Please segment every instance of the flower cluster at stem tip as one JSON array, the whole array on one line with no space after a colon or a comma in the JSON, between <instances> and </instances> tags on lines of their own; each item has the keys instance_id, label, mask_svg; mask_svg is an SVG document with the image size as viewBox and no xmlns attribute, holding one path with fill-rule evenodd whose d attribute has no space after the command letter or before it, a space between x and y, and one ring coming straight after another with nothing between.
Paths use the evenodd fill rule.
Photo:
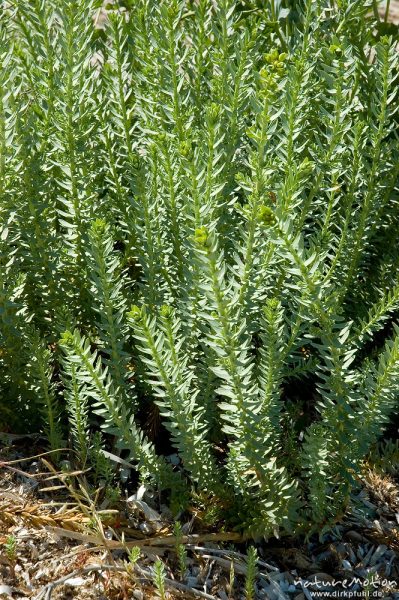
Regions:
<instances>
[{"instance_id":1,"label":"flower cluster at stem tip","mask_svg":"<svg viewBox=\"0 0 399 600\"><path fill-rule=\"evenodd\" d=\"M269 206L263 205L259 207L257 215L258 220L262 225L267 226L271 226L275 223L276 219L275 215L273 211Z\"/></svg>"},{"instance_id":2,"label":"flower cluster at stem tip","mask_svg":"<svg viewBox=\"0 0 399 600\"><path fill-rule=\"evenodd\" d=\"M72 345L73 341L73 334L69 331L65 331L61 336L60 343L66 346L68 346Z\"/></svg>"},{"instance_id":3,"label":"flower cluster at stem tip","mask_svg":"<svg viewBox=\"0 0 399 600\"><path fill-rule=\"evenodd\" d=\"M205 247L207 246L208 238L209 237L208 230L204 227L200 227L202 228L198 228L195 230L194 239L195 243L199 245L200 246Z\"/></svg>"},{"instance_id":4,"label":"flower cluster at stem tip","mask_svg":"<svg viewBox=\"0 0 399 600\"><path fill-rule=\"evenodd\" d=\"M264 55L265 62L269 65L271 69L278 72L282 72L284 68L288 55L287 53L279 53L277 49L273 49L272 51Z\"/></svg>"},{"instance_id":5,"label":"flower cluster at stem tip","mask_svg":"<svg viewBox=\"0 0 399 600\"><path fill-rule=\"evenodd\" d=\"M267 317L270 311L275 311L277 308L279 304L278 299L274 297L267 299L266 305L263 308L263 312Z\"/></svg>"},{"instance_id":6,"label":"flower cluster at stem tip","mask_svg":"<svg viewBox=\"0 0 399 600\"><path fill-rule=\"evenodd\" d=\"M342 49L339 45L335 44L331 44L333 45L330 45L329 50L332 54L336 54L337 56L341 56L342 54Z\"/></svg>"},{"instance_id":7,"label":"flower cluster at stem tip","mask_svg":"<svg viewBox=\"0 0 399 600\"><path fill-rule=\"evenodd\" d=\"M106 223L104 219L97 218L92 224L92 231L98 234L103 234L106 228Z\"/></svg>"},{"instance_id":8,"label":"flower cluster at stem tip","mask_svg":"<svg viewBox=\"0 0 399 600\"><path fill-rule=\"evenodd\" d=\"M165 318L168 318L172 316L172 311L173 313L172 307L169 305L164 304L164 305L161 306L160 311L161 316Z\"/></svg>"},{"instance_id":9,"label":"flower cluster at stem tip","mask_svg":"<svg viewBox=\"0 0 399 600\"><path fill-rule=\"evenodd\" d=\"M207 114L208 120L210 125L215 125L221 112L221 108L219 104L212 102L208 109Z\"/></svg>"},{"instance_id":10,"label":"flower cluster at stem tip","mask_svg":"<svg viewBox=\"0 0 399 600\"><path fill-rule=\"evenodd\" d=\"M191 140L184 140L180 142L180 144L179 148L181 156L185 158L191 158L193 153Z\"/></svg>"},{"instance_id":11,"label":"flower cluster at stem tip","mask_svg":"<svg viewBox=\"0 0 399 600\"><path fill-rule=\"evenodd\" d=\"M288 57L288 53L279 53L277 49L274 49L265 55L264 58L266 65L259 71L261 86L266 91L274 91L277 86L277 80L282 74L284 70L286 61Z\"/></svg>"},{"instance_id":12,"label":"flower cluster at stem tip","mask_svg":"<svg viewBox=\"0 0 399 600\"><path fill-rule=\"evenodd\" d=\"M132 305L130 310L128 314L128 317L133 320L133 321L138 322L142 319L142 310L139 306L135 305Z\"/></svg>"}]
</instances>

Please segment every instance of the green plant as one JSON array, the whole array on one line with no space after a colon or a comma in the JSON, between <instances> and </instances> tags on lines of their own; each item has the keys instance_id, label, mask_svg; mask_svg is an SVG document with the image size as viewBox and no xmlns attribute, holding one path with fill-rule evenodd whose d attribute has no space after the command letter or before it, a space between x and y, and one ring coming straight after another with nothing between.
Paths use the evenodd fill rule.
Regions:
<instances>
[{"instance_id":1,"label":"green plant","mask_svg":"<svg viewBox=\"0 0 399 600\"><path fill-rule=\"evenodd\" d=\"M246 600L254 600L255 596L255 587L257 572L257 561L258 557L256 548L252 546L248 549L247 558L245 585L245 594Z\"/></svg>"},{"instance_id":2,"label":"green plant","mask_svg":"<svg viewBox=\"0 0 399 600\"><path fill-rule=\"evenodd\" d=\"M368 460L371 467L375 470L382 473L386 473L394 475L397 473L399 466L399 440L395 440L387 439L374 446L371 450Z\"/></svg>"},{"instance_id":3,"label":"green plant","mask_svg":"<svg viewBox=\"0 0 399 600\"><path fill-rule=\"evenodd\" d=\"M376 30L370 3L357 0L243 1L140 0L109 6L105 29L97 29L93 17L98 3L93 0L36 0L4 4L0 28L0 404L10 428L43 430L54 450L67 438L81 467L91 467L90 481L110 483L116 472L103 449L111 447L135 468L142 483L163 494L176 514L190 502L206 508L205 519L256 537L291 531L324 531L348 504L365 456L377 445L396 407L399 391L399 257L396 238L398 219L398 65L397 40ZM145 419L150 409L159 411L162 427L151 437ZM177 453L176 467L165 457Z\"/></svg>"},{"instance_id":4,"label":"green plant","mask_svg":"<svg viewBox=\"0 0 399 600\"><path fill-rule=\"evenodd\" d=\"M15 562L17 557L17 540L15 536L13 535L8 535L4 544L6 555L10 562Z\"/></svg>"},{"instance_id":5,"label":"green plant","mask_svg":"<svg viewBox=\"0 0 399 600\"><path fill-rule=\"evenodd\" d=\"M133 565L135 565L139 559L141 554L140 549L138 546L131 548L130 552L129 553L129 562Z\"/></svg>"},{"instance_id":6,"label":"green plant","mask_svg":"<svg viewBox=\"0 0 399 600\"><path fill-rule=\"evenodd\" d=\"M158 558L154 564L154 582L159 594L161 600L166 600L165 583L166 573L164 563Z\"/></svg>"},{"instance_id":7,"label":"green plant","mask_svg":"<svg viewBox=\"0 0 399 600\"><path fill-rule=\"evenodd\" d=\"M56 450L62 448L62 432L60 424L60 414L61 410L56 395L56 388L53 379L52 353L46 346L45 340L41 337L38 331L34 328L30 329L26 329L26 340L29 352L29 358L27 359L28 377L26 378L30 389L34 394L43 416L44 430L46 434L51 450ZM71 425L73 425L73 418L78 419L78 411L72 411ZM57 451L53 455L54 460L57 461L59 457Z\"/></svg>"},{"instance_id":8,"label":"green plant","mask_svg":"<svg viewBox=\"0 0 399 600\"><path fill-rule=\"evenodd\" d=\"M113 468L109 461L103 452L104 441L101 432L94 432L91 439L91 445L88 456L93 472L94 483L97 484L101 482L105 486L107 495L109 495L109 501L113 498L116 500L120 491L119 488L111 487L114 474Z\"/></svg>"},{"instance_id":9,"label":"green plant","mask_svg":"<svg viewBox=\"0 0 399 600\"><path fill-rule=\"evenodd\" d=\"M186 549L184 545L181 540L182 540L182 529L180 521L176 521L174 525L174 534L177 540L176 542L175 549L178 561L178 566L180 579L184 581L186 576L187 568L187 554Z\"/></svg>"}]
</instances>

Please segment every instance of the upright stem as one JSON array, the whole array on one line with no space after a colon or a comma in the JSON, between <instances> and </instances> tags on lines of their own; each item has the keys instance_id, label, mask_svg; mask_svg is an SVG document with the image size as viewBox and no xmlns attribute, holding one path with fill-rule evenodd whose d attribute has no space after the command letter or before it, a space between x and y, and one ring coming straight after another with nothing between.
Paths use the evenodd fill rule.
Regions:
<instances>
[{"instance_id":1,"label":"upright stem","mask_svg":"<svg viewBox=\"0 0 399 600\"><path fill-rule=\"evenodd\" d=\"M271 8L271 12L272 20L276 25L276 33L281 43L282 48L285 52L287 49L287 44L285 40L281 31L280 26L277 20L276 9L274 4L275 0L271 0L270 4Z\"/></svg>"},{"instance_id":2,"label":"upright stem","mask_svg":"<svg viewBox=\"0 0 399 600\"><path fill-rule=\"evenodd\" d=\"M373 0L373 11L374 15L378 22L380 21L378 9L378 0Z\"/></svg>"},{"instance_id":3,"label":"upright stem","mask_svg":"<svg viewBox=\"0 0 399 600\"><path fill-rule=\"evenodd\" d=\"M385 13L384 18L384 22L387 23L389 16L390 4L390 0L387 0L386 5Z\"/></svg>"}]
</instances>

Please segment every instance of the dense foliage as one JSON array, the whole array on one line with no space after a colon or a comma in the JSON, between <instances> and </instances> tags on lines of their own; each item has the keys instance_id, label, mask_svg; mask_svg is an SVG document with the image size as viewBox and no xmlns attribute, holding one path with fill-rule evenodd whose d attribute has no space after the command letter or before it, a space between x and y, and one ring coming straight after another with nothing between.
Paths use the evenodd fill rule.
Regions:
<instances>
[{"instance_id":1,"label":"dense foliage","mask_svg":"<svg viewBox=\"0 0 399 600\"><path fill-rule=\"evenodd\" d=\"M379 36L369 20L369 6L362 0L249 3L230 0L137 0L109 6L107 19L93 0L34 0L5 2L0 23L0 385L1 426L13 430L42 430L54 451L69 442L76 465L92 467L94 484L116 476L110 453L133 463L145 485L163 492L174 508L210 500L229 522L255 535L268 535L281 529L319 528L331 522L347 502L363 460L387 425L399 395L399 330L395 323L399 304L397 232L398 220L397 53L393 39Z\"/></svg>"}]
</instances>

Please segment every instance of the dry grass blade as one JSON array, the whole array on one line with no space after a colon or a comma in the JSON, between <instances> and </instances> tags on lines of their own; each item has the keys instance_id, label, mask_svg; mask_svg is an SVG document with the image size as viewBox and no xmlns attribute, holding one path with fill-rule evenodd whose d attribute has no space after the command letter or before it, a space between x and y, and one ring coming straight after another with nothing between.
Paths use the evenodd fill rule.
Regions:
<instances>
[{"instance_id":1,"label":"dry grass blade","mask_svg":"<svg viewBox=\"0 0 399 600\"><path fill-rule=\"evenodd\" d=\"M140 539L123 543L115 540L106 540L106 547L113 550L120 549L146 546L146 547L169 546L173 546L178 543L183 544L195 544L209 542L214 542L233 541L238 542L243 541L242 535L232 532L230 533L194 534L178 537L171 535L159 536L151 538ZM55 527L48 527L47 530L56 535L62 537L66 537L74 539L78 539L87 543L92 543L98 545L102 542L95 536L82 533L67 531L61 528Z\"/></svg>"},{"instance_id":2,"label":"dry grass blade","mask_svg":"<svg viewBox=\"0 0 399 600\"><path fill-rule=\"evenodd\" d=\"M21 500L18 505L13 498L5 499L0 505L0 522L8 526L16 525L21 521L26 525L30 525L36 527L46 527L50 526L57 527L70 531L78 531L83 529L89 521L77 508L61 511L55 513L45 509L43 505L39 503L29 503Z\"/></svg>"},{"instance_id":3,"label":"dry grass blade","mask_svg":"<svg viewBox=\"0 0 399 600\"><path fill-rule=\"evenodd\" d=\"M36 455L19 458L11 461L1 461L0 466L4 466L16 464L24 462L28 462L42 457L56 454L62 452L70 452L70 448L59 448L61 449L51 450L40 453ZM28 436L21 436L24 437L30 437ZM20 435L16 437L21 437Z\"/></svg>"}]
</instances>

